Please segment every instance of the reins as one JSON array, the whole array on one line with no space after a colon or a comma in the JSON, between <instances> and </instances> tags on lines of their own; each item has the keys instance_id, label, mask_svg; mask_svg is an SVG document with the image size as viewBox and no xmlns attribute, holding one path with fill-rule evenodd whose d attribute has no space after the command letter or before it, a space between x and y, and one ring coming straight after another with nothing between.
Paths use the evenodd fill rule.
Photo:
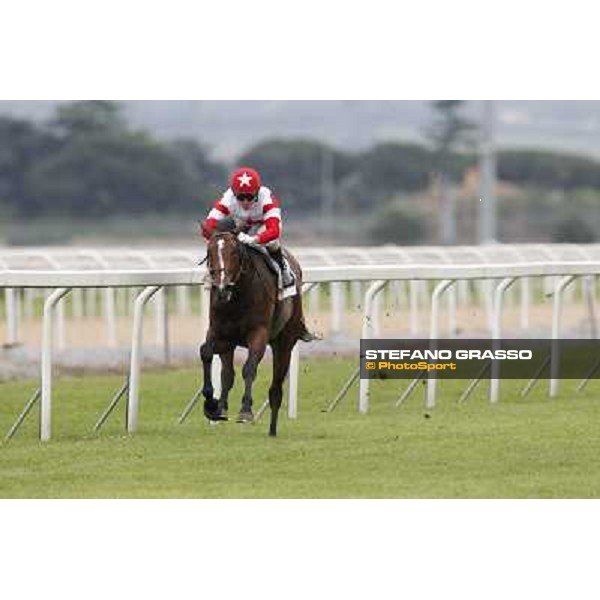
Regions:
<instances>
[{"instance_id":1,"label":"reins","mask_svg":"<svg viewBox=\"0 0 600 600\"><path fill-rule=\"evenodd\" d=\"M248 262L256 274L264 287L265 293L271 302L277 303L277 298L270 295L267 283L264 279L260 271L256 266L250 255L250 250L243 244L236 240L236 243L241 255L241 260L240 267L235 277L231 281L231 285L236 285L244 273L248 272ZM209 269L209 273L212 281L214 272L219 272L226 269L215 269L213 270ZM208 250L205 258L198 264L201 265L209 259Z\"/></svg>"}]
</instances>

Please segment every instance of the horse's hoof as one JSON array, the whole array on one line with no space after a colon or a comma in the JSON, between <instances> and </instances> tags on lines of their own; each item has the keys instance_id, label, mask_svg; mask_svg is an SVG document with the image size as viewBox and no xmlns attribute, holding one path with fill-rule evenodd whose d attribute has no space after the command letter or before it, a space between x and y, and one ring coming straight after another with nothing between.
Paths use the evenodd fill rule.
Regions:
<instances>
[{"instance_id":1,"label":"horse's hoof","mask_svg":"<svg viewBox=\"0 0 600 600\"><path fill-rule=\"evenodd\" d=\"M208 420L213 422L228 421L228 417L226 414L220 413L205 413L205 415Z\"/></svg>"},{"instance_id":2,"label":"horse's hoof","mask_svg":"<svg viewBox=\"0 0 600 600\"><path fill-rule=\"evenodd\" d=\"M215 413L217 420L222 421L228 421L228 413L226 409L220 408L215 412Z\"/></svg>"},{"instance_id":3,"label":"horse's hoof","mask_svg":"<svg viewBox=\"0 0 600 600\"><path fill-rule=\"evenodd\" d=\"M204 416L210 421L227 421L228 417L226 413L224 413L217 411L212 411L204 409Z\"/></svg>"},{"instance_id":4,"label":"horse's hoof","mask_svg":"<svg viewBox=\"0 0 600 600\"><path fill-rule=\"evenodd\" d=\"M252 411L243 411L245 412L240 412L237 418L237 423L244 423L253 422L254 418Z\"/></svg>"},{"instance_id":5,"label":"horse's hoof","mask_svg":"<svg viewBox=\"0 0 600 600\"><path fill-rule=\"evenodd\" d=\"M210 421L216 421L223 420L221 417L222 411L219 407L217 400L211 398L204 401L203 412L206 418Z\"/></svg>"}]
</instances>

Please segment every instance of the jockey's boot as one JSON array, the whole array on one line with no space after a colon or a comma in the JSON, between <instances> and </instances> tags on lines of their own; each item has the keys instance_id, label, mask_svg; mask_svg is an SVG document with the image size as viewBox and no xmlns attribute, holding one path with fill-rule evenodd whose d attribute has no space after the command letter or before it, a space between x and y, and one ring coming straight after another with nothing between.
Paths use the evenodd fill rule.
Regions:
<instances>
[{"instance_id":1,"label":"jockey's boot","mask_svg":"<svg viewBox=\"0 0 600 600\"><path fill-rule=\"evenodd\" d=\"M277 263L281 271L283 288L286 288L294 284L295 282L294 278L290 269L288 262L284 259L281 248L274 250L270 250L270 254Z\"/></svg>"}]
</instances>

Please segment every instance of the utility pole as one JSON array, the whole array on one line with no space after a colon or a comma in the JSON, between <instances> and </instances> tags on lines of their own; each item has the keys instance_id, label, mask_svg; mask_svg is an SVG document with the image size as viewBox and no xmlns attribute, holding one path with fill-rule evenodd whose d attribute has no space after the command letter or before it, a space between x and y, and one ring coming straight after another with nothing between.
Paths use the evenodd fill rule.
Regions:
<instances>
[{"instance_id":1,"label":"utility pole","mask_svg":"<svg viewBox=\"0 0 600 600\"><path fill-rule=\"evenodd\" d=\"M333 150L324 144L322 147L321 166L321 214L323 231L329 235L333 235L334 223L335 191Z\"/></svg>"},{"instance_id":2,"label":"utility pole","mask_svg":"<svg viewBox=\"0 0 600 600\"><path fill-rule=\"evenodd\" d=\"M439 191L441 226L441 240L444 245L452 245L456 244L457 237L456 216L456 205L454 192L451 188L451 184L450 179L445 172L441 172L439 178Z\"/></svg>"},{"instance_id":3,"label":"utility pole","mask_svg":"<svg viewBox=\"0 0 600 600\"><path fill-rule=\"evenodd\" d=\"M483 244L497 241L497 208L495 192L496 182L496 161L494 143L494 116L495 108L494 101L488 100L483 102L480 147L480 185L479 230L479 243Z\"/></svg>"},{"instance_id":4,"label":"utility pole","mask_svg":"<svg viewBox=\"0 0 600 600\"><path fill-rule=\"evenodd\" d=\"M468 138L468 134L476 125L461 115L461 111L464 101L460 100L439 100L431 102L433 113L433 120L426 133L432 144L434 153L434 166L438 181L438 189L440 237L443 244L452 245L457 242L457 233L455 196L452 189L454 153Z\"/></svg>"}]
</instances>

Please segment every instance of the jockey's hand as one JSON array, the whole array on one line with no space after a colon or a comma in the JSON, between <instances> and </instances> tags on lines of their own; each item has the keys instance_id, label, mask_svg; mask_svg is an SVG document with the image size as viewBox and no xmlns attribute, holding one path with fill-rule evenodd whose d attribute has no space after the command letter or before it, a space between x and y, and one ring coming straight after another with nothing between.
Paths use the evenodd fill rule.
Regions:
<instances>
[{"instance_id":1,"label":"jockey's hand","mask_svg":"<svg viewBox=\"0 0 600 600\"><path fill-rule=\"evenodd\" d=\"M200 221L199 224L199 232L205 240L209 239L211 235L211 231L208 228L205 221Z\"/></svg>"},{"instance_id":2,"label":"jockey's hand","mask_svg":"<svg viewBox=\"0 0 600 600\"><path fill-rule=\"evenodd\" d=\"M240 242L244 244L253 245L257 243L257 238L254 236L249 235L243 232L240 232L237 238Z\"/></svg>"},{"instance_id":3,"label":"jockey's hand","mask_svg":"<svg viewBox=\"0 0 600 600\"><path fill-rule=\"evenodd\" d=\"M242 231L247 233L250 227L246 224L244 220L234 217L235 226L238 231Z\"/></svg>"}]
</instances>

